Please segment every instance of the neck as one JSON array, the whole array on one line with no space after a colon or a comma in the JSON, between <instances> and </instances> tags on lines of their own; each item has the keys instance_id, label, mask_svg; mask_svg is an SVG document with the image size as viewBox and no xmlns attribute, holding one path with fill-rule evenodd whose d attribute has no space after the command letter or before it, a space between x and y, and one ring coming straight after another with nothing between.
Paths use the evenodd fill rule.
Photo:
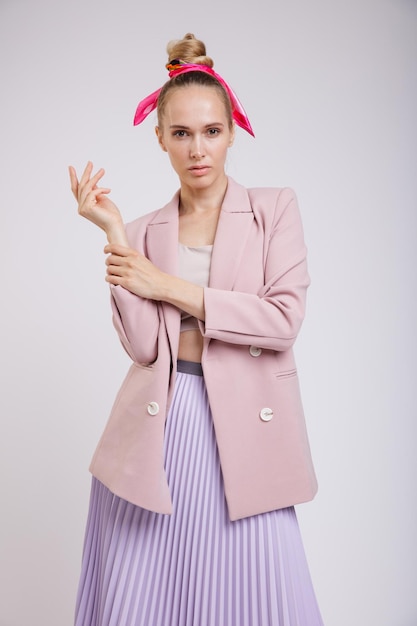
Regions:
<instances>
[{"instance_id":1,"label":"neck","mask_svg":"<svg viewBox=\"0 0 417 626\"><path fill-rule=\"evenodd\" d=\"M199 189L191 188L182 184L180 192L180 203L179 207L181 215L196 213L208 213L212 211L218 211L222 205L228 183L226 175L224 178L208 188Z\"/></svg>"}]
</instances>

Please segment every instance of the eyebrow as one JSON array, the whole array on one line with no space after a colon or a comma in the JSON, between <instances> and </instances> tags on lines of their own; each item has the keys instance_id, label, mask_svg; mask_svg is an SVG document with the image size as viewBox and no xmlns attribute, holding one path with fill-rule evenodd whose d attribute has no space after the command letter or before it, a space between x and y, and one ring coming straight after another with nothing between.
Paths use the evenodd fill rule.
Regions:
<instances>
[{"instance_id":1,"label":"eyebrow","mask_svg":"<svg viewBox=\"0 0 417 626\"><path fill-rule=\"evenodd\" d=\"M170 129L190 130L190 127L183 125L178 124L174 124L169 126ZM213 123L206 124L203 128L208 128L213 127L213 126L224 127L224 124L220 122L211 122Z\"/></svg>"}]
</instances>

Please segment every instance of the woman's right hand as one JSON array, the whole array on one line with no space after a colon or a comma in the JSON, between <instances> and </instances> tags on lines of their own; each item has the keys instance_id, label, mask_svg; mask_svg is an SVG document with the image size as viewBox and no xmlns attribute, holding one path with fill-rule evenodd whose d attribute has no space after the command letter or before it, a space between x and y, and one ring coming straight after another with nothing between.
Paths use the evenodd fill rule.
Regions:
<instances>
[{"instance_id":1,"label":"woman's right hand","mask_svg":"<svg viewBox=\"0 0 417 626\"><path fill-rule=\"evenodd\" d=\"M97 173L92 176L93 164L89 161L79 181L74 167L70 166L69 170L72 192L78 204L78 213L104 230L110 243L118 243L122 245L127 245L127 242L122 219L120 212L116 205L107 197L111 190L109 188L97 187L98 183L104 175L105 172L103 168L99 169Z\"/></svg>"}]
</instances>

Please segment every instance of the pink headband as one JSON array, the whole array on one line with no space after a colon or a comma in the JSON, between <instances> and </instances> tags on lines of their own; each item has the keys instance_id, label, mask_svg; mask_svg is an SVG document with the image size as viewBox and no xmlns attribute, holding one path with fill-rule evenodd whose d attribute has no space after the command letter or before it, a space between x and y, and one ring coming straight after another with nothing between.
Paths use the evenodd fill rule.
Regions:
<instances>
[{"instance_id":1,"label":"pink headband","mask_svg":"<svg viewBox=\"0 0 417 626\"><path fill-rule=\"evenodd\" d=\"M229 96L232 106L232 115L235 122L254 137L254 133L243 107L235 94L226 81L209 66L189 63L184 63L178 60L176 60L166 66L169 71L169 77L173 78L178 75L192 71L200 71L212 75L224 88ZM160 88L142 100L137 107L134 119L134 125L140 124L157 106L158 98L162 88Z\"/></svg>"}]
</instances>

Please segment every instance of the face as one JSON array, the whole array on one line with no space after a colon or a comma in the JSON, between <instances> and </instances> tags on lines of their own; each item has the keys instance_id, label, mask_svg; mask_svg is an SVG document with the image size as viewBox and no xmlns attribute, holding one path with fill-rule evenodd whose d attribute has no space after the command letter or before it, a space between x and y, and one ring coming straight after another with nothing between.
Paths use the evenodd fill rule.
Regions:
<instances>
[{"instance_id":1,"label":"face","mask_svg":"<svg viewBox=\"0 0 417 626\"><path fill-rule=\"evenodd\" d=\"M166 102L162 128L157 127L156 132L160 145L168 154L172 165L179 177L182 185L197 189L204 189L225 179L224 167L228 148L232 145L234 137L234 128L230 129L227 118L224 104L216 90L205 86L192 85L187 87L174 90Z\"/></svg>"}]
</instances>

